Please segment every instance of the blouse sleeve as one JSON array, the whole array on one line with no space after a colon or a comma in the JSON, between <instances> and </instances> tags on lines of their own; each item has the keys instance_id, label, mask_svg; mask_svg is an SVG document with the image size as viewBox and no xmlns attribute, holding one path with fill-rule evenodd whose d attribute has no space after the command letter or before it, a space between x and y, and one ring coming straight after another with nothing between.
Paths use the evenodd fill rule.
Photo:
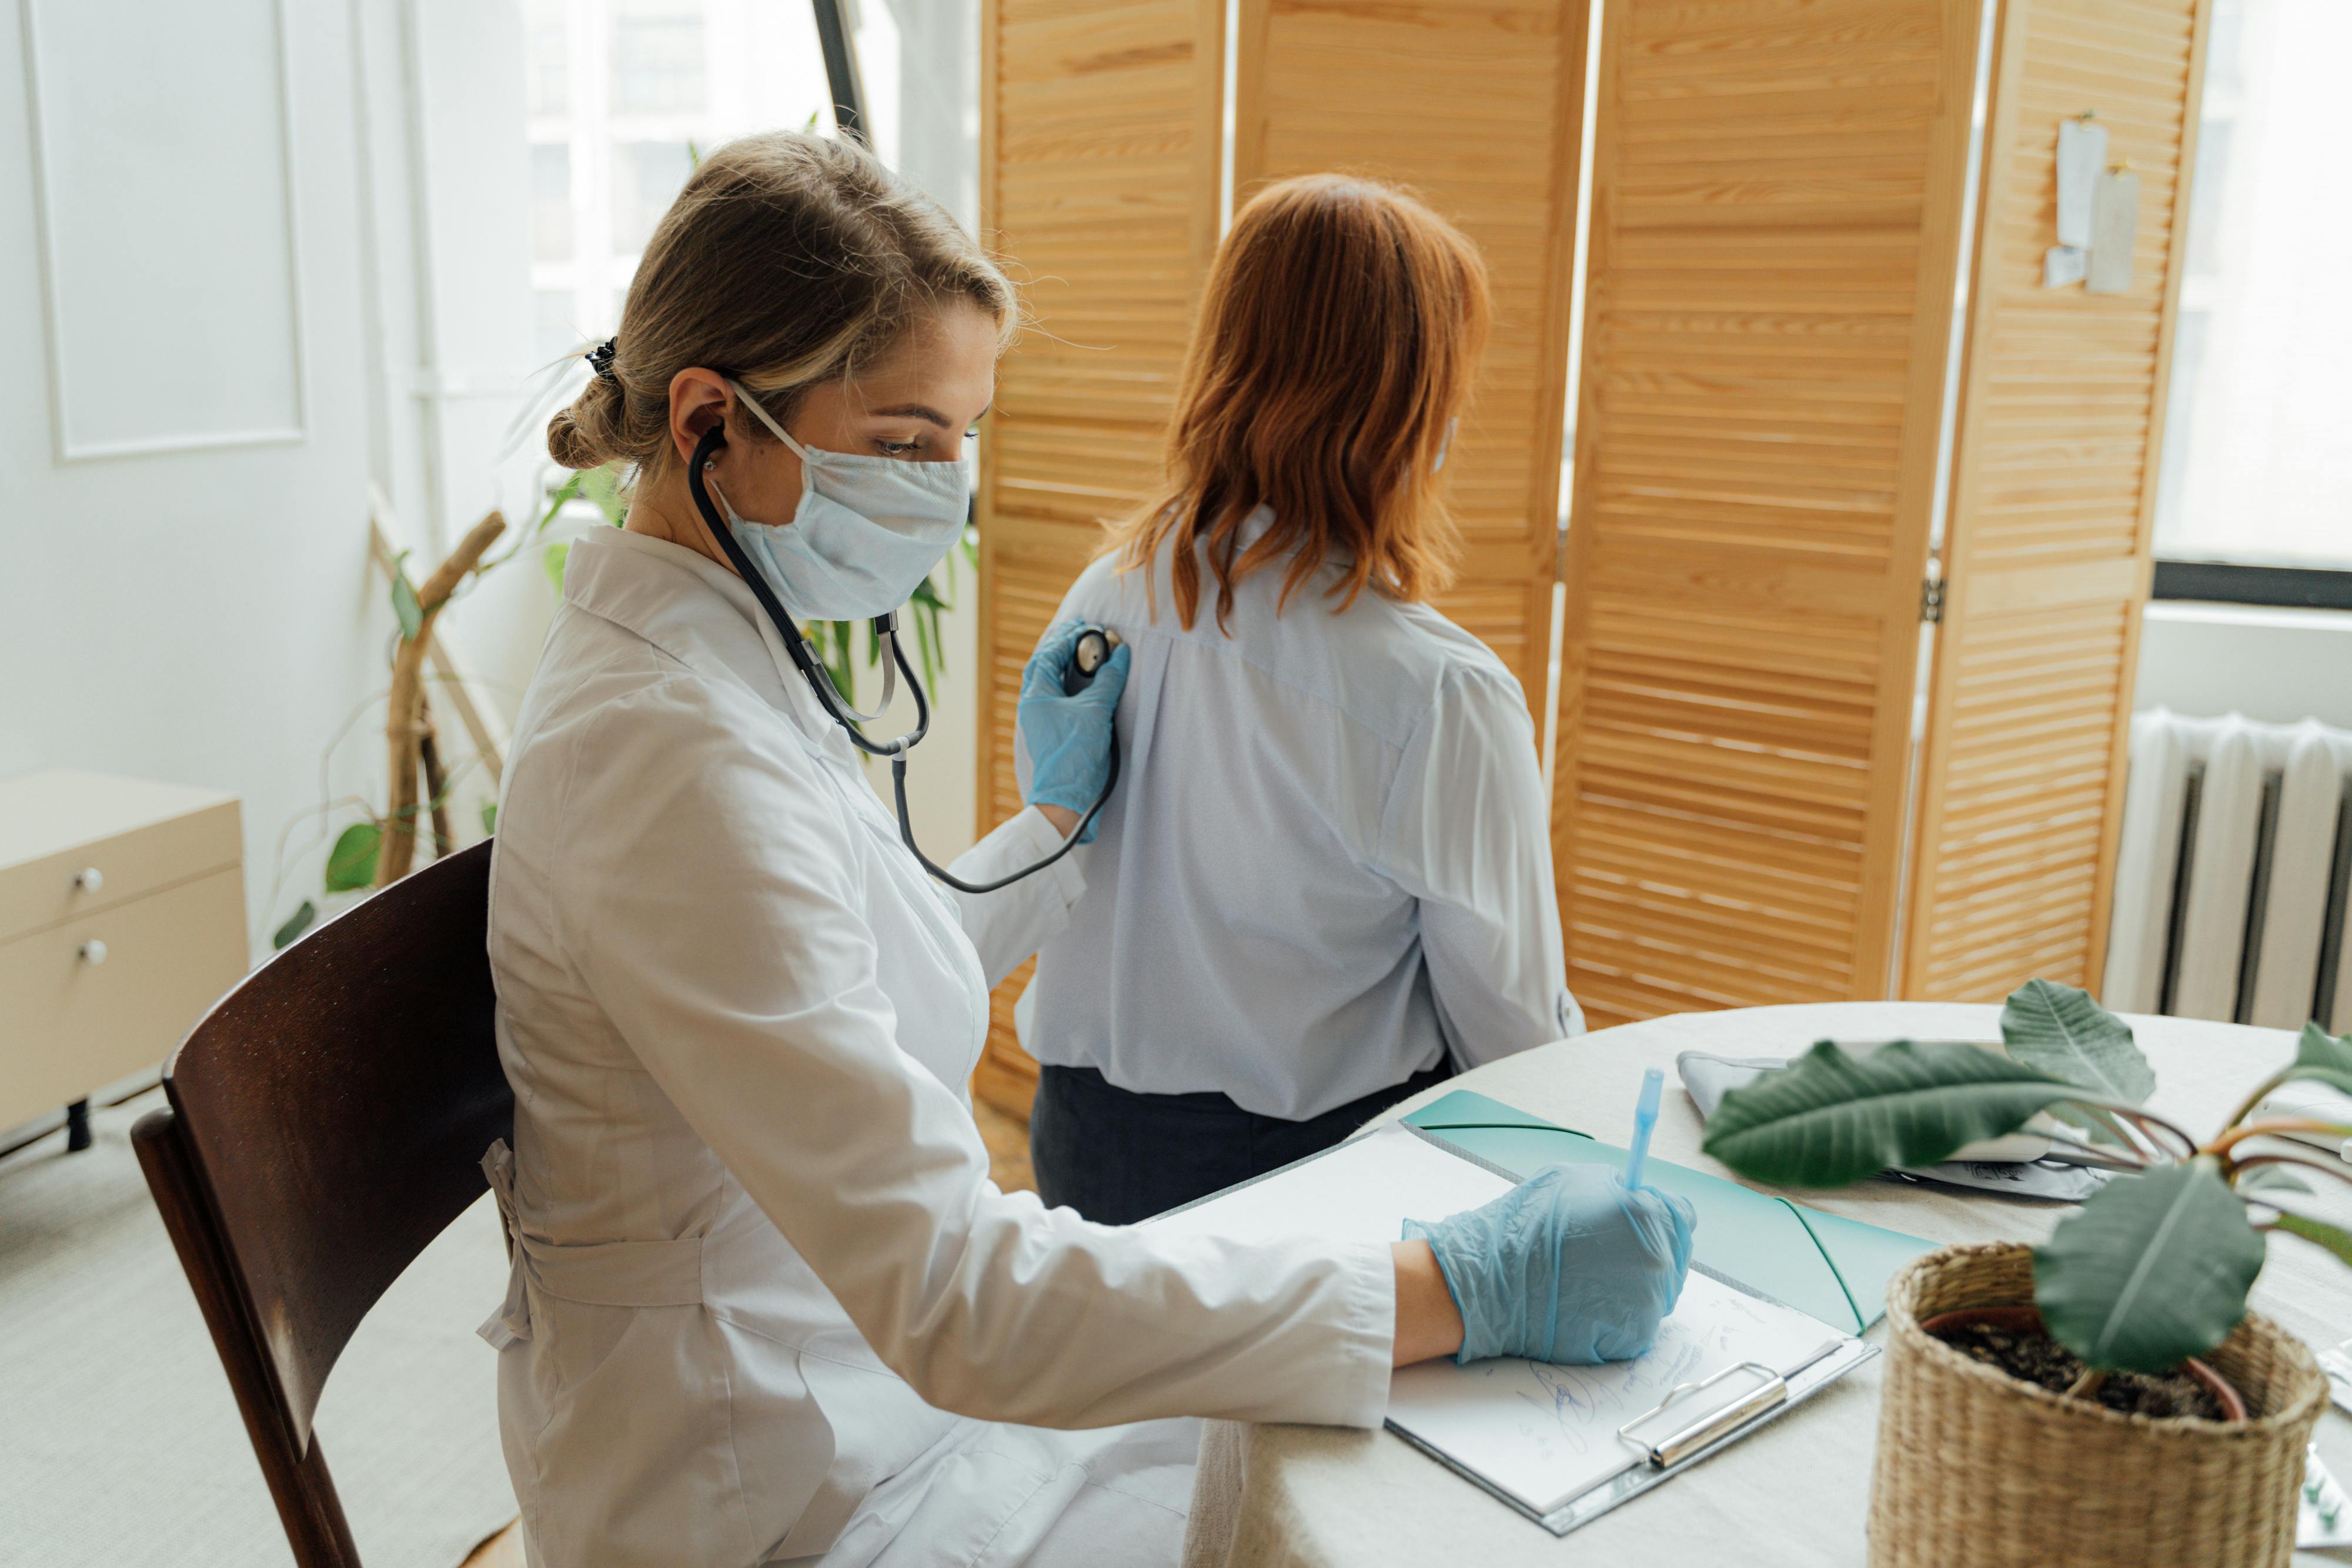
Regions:
<instances>
[{"instance_id":1,"label":"blouse sleeve","mask_svg":"<svg viewBox=\"0 0 2352 1568\"><path fill-rule=\"evenodd\" d=\"M838 1300L875 1352L931 1405L973 1417L1082 1427L1181 1414L1372 1427L1382 1418L1394 1322L1393 1276L1386 1248L1300 1240L1263 1246L1097 1226L992 1185L973 1123L953 1092L898 1048L892 1000L881 987L860 868L840 847L852 824L802 757L748 739L740 716L709 713L709 695L657 687L609 708L581 737L579 756L647 758L647 766L577 768L564 796L572 837L557 877L562 940L612 1024L657 1084Z\"/></svg>"},{"instance_id":2,"label":"blouse sleeve","mask_svg":"<svg viewBox=\"0 0 2352 1568\"><path fill-rule=\"evenodd\" d=\"M1435 1001L1454 1054L1467 1068L1581 1032L1583 1013L1568 988L1545 800L1531 718L1517 684L1504 673L1472 669L1457 674L1444 688L1404 749L1382 818L1381 870L1418 900L1423 950Z\"/></svg>"}]
</instances>

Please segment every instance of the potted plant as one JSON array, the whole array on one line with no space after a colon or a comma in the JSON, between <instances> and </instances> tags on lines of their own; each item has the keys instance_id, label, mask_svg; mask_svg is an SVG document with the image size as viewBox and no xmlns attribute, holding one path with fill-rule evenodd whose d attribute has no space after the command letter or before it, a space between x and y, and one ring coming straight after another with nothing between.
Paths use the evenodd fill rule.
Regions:
<instances>
[{"instance_id":1,"label":"potted plant","mask_svg":"<svg viewBox=\"0 0 2352 1568\"><path fill-rule=\"evenodd\" d=\"M2142 1104L2156 1081L2127 1025L2078 989L2035 979L2011 997L2001 1017L2004 1048L1898 1040L1860 1058L1830 1042L1726 1097L1708 1123L1704 1148L1742 1175L1777 1184L1824 1188L1940 1161L1976 1140L2035 1131L2119 1170L2040 1247L1948 1247L1913 1261L1889 1286L1890 1347L1869 1522L1874 1568L1967 1563L1974 1568L2284 1564L2291 1559L2305 1447L2328 1395L2310 1351L2245 1305L2272 1232L2284 1230L2352 1262L2352 1234L2296 1207L2312 1174L2352 1182L2342 1163L2297 1152L2283 1134L2352 1137L2352 1125L2258 1115L2263 1100L2288 1080L2313 1080L2352 1093L2352 1040L2307 1026L2293 1062L2258 1086L2204 1142Z\"/></svg>"}]
</instances>

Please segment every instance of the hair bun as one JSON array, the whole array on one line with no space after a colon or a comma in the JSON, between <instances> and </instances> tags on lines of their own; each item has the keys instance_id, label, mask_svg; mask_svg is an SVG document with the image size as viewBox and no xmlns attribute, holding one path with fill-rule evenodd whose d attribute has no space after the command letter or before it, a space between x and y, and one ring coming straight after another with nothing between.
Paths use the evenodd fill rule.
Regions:
<instances>
[{"instance_id":1,"label":"hair bun","mask_svg":"<svg viewBox=\"0 0 2352 1568\"><path fill-rule=\"evenodd\" d=\"M593 469L625 454L618 450L617 428L625 395L616 379L592 378L572 404L552 415L546 431L549 456L561 466L574 470Z\"/></svg>"}]
</instances>

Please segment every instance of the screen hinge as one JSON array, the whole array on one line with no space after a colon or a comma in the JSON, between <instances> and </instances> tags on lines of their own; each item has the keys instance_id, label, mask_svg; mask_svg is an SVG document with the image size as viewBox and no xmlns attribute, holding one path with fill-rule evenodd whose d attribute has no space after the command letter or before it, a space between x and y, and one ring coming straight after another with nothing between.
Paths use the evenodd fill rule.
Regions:
<instances>
[{"instance_id":1,"label":"screen hinge","mask_svg":"<svg viewBox=\"0 0 2352 1568\"><path fill-rule=\"evenodd\" d=\"M1923 580L1920 606L1920 619L1927 623L1941 623L1945 597L1944 579L1932 575Z\"/></svg>"}]
</instances>

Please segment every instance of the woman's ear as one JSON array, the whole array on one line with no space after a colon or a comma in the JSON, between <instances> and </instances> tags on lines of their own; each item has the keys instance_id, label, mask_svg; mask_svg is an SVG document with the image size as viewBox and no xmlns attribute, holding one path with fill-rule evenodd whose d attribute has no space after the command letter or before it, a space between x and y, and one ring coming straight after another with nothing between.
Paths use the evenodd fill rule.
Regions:
<instances>
[{"instance_id":1,"label":"woman's ear","mask_svg":"<svg viewBox=\"0 0 2352 1568\"><path fill-rule=\"evenodd\" d=\"M708 369L691 366L676 373L669 387L669 434L681 463L688 461L704 435L714 426L723 424L733 405L735 396L723 375Z\"/></svg>"}]
</instances>

